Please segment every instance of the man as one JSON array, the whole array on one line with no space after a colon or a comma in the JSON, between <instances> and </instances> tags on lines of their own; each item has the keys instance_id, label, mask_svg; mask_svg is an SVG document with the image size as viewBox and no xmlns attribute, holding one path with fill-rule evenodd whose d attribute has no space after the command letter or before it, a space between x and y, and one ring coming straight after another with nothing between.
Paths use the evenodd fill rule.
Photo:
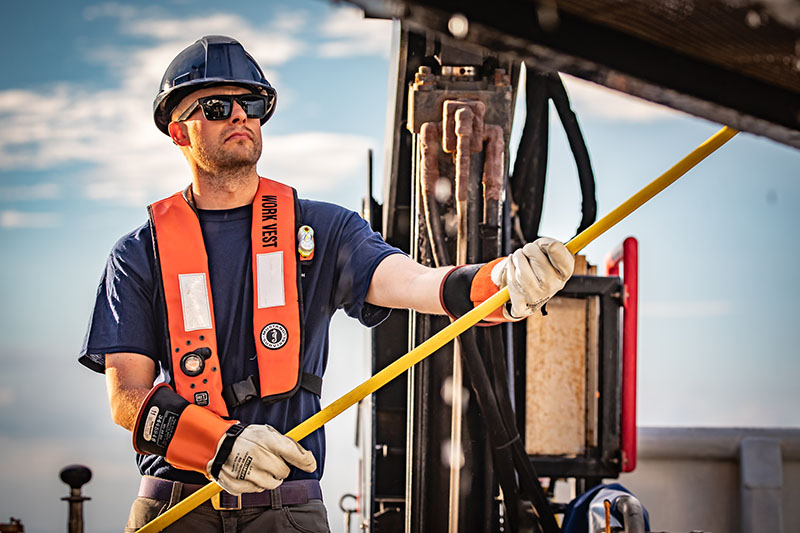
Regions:
<instances>
[{"instance_id":1,"label":"man","mask_svg":"<svg viewBox=\"0 0 800 533\"><path fill-rule=\"evenodd\" d=\"M488 265L433 269L421 266L382 240L357 214L335 205L296 198L293 188L259 177L255 168L263 147L260 128L275 110L276 93L257 64L235 39L209 35L185 49L169 65L154 104L155 123L184 154L194 177L188 189L149 206L150 221L122 238L112 250L99 290L80 361L91 369L105 373L113 421L131 431L143 480L126 528L136 530L213 478L226 490L220 498L197 508L170 527L178 531L329 531L319 483L326 453L322 428L297 443L281 435L319 410L321 380L327 361L329 320L338 307L370 327L388 317L389 308L409 308L432 314L460 315L508 283L512 302L491 320L519 320L531 314L560 289L572 273L573 258L561 243L544 238Z\"/></svg>"}]
</instances>

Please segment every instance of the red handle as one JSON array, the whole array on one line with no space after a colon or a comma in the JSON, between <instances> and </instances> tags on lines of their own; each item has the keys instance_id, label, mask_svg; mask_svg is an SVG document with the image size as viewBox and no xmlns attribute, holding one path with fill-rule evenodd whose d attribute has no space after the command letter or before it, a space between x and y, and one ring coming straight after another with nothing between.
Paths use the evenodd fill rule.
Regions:
<instances>
[{"instance_id":1,"label":"red handle","mask_svg":"<svg viewBox=\"0 0 800 533\"><path fill-rule=\"evenodd\" d=\"M636 422L637 340L638 264L638 242L634 237L629 237L606 259L606 268L609 276L619 275L619 263L623 264L623 283L624 287L623 302L624 312L623 316L622 369L621 443L622 453L622 472L632 472L636 466L636 449L637 445Z\"/></svg>"}]
</instances>

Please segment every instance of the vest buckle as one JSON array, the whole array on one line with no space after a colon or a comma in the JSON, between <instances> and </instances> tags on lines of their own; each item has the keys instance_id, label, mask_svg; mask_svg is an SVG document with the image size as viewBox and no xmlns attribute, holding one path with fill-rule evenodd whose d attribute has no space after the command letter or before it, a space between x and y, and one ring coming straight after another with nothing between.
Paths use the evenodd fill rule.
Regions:
<instances>
[{"instance_id":1,"label":"vest buckle","mask_svg":"<svg viewBox=\"0 0 800 533\"><path fill-rule=\"evenodd\" d=\"M236 407L254 399L260 398L259 388L254 376L252 375L244 380L232 384L223 388L222 396L229 410L229 411Z\"/></svg>"}]
</instances>

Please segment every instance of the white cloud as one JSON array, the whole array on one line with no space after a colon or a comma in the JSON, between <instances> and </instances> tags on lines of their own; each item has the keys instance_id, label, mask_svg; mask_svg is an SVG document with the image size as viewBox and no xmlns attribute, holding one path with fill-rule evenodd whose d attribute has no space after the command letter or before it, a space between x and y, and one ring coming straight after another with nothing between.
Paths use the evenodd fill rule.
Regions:
<instances>
[{"instance_id":1,"label":"white cloud","mask_svg":"<svg viewBox=\"0 0 800 533\"><path fill-rule=\"evenodd\" d=\"M62 188L56 183L42 183L34 185L8 186L0 186L0 201L10 202L25 201L32 201L57 198L60 194Z\"/></svg>"},{"instance_id":2,"label":"white cloud","mask_svg":"<svg viewBox=\"0 0 800 533\"><path fill-rule=\"evenodd\" d=\"M0 118L4 125L0 132L0 171L62 169L71 164L90 165L80 186L87 197L98 200L140 204L179 189L188 181L189 171L180 153L153 125L152 102L164 69L178 52L190 43L186 36L213 34L235 35L265 70L274 85L278 68L304 52L306 46L297 35L311 22L306 12L285 10L266 23L223 12L186 17L171 16L161 8L112 3L104 3L85 9L86 20L117 24L119 34L142 38L140 44L98 46L86 51L87 59L104 68L119 80L117 86L99 90L83 84L55 82L39 90L12 89L0 92ZM307 191L330 189L349 175L362 163L368 141L365 137L337 135L309 131L299 134L267 138L261 166L277 179L304 184ZM373 49L388 38L374 30L386 25L369 23L354 17L353 10L336 10L332 16L321 23L327 36L335 38L348 33L351 23L358 46ZM55 224L54 215L5 211L2 215L2 227L46 227ZM53 184L41 184L32 189L0 189L0 199L21 200L26 194L44 196L58 194ZM290 88L282 93L283 110L291 99ZM356 21L368 28L359 30Z\"/></svg>"},{"instance_id":3,"label":"white cloud","mask_svg":"<svg viewBox=\"0 0 800 533\"><path fill-rule=\"evenodd\" d=\"M321 25L321 34L328 39L320 45L319 52L322 57L343 57L373 55L388 57L391 44L392 28L392 21L377 19L365 19L361 11L356 8L341 8L333 11L330 15Z\"/></svg>"},{"instance_id":4,"label":"white cloud","mask_svg":"<svg viewBox=\"0 0 800 533\"><path fill-rule=\"evenodd\" d=\"M258 171L263 175L289 183L305 192L312 188L316 191L327 191L335 189L345 177L351 176L364 166L365 156L372 143L371 139L362 136L315 132L306 132L297 134L278 136L268 136L264 138L263 154Z\"/></svg>"},{"instance_id":5,"label":"white cloud","mask_svg":"<svg viewBox=\"0 0 800 533\"><path fill-rule=\"evenodd\" d=\"M684 114L667 107L657 104L577 78L562 73L562 77L574 109L581 116L587 115L611 120L633 122L651 122L675 118Z\"/></svg>"},{"instance_id":6,"label":"white cloud","mask_svg":"<svg viewBox=\"0 0 800 533\"><path fill-rule=\"evenodd\" d=\"M729 315L733 313L736 308L733 301L727 300L710 300L708 301L682 301L660 302L644 302L639 305L639 312L644 316L659 318L679 318L683 319L694 318L711 318Z\"/></svg>"},{"instance_id":7,"label":"white cloud","mask_svg":"<svg viewBox=\"0 0 800 533\"><path fill-rule=\"evenodd\" d=\"M44 228L56 227L59 223L60 217L57 213L29 212L25 212L13 210L0 211L0 227L11 229Z\"/></svg>"}]
</instances>

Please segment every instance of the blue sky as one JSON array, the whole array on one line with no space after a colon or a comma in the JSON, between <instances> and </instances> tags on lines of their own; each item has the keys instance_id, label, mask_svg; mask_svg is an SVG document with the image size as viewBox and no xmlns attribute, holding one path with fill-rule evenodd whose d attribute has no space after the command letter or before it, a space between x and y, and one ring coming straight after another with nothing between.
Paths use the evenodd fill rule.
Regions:
<instances>
[{"instance_id":1,"label":"blue sky","mask_svg":"<svg viewBox=\"0 0 800 533\"><path fill-rule=\"evenodd\" d=\"M59 469L69 463L87 463L96 475L85 491L94 499L86 504L87 531L116 531L123 521L138 484L127 432L111 424L102 378L75 363L105 257L116 239L145 220L144 206L184 186L189 174L181 155L152 124L151 105L163 70L176 53L205 33L236 36L258 60L279 92L278 111L266 128L260 173L295 185L301 194L358 209L365 187L366 149L376 150L376 181L380 190L391 23L362 20L356 11L319 1L241 1L229 7L207 1L175 0L161 3L19 2L7 7L0 25L0 144L0 339L0 473L0 522L11 516L22 518L29 531L64 531L66 486L57 479ZM742 133L668 190L585 250L590 262L602 265L605 254L630 234L640 240L639 421L641 425L800 426L798 285L794 272L799 259L800 151ZM605 214L716 131L721 126L626 97L568 78L566 83L585 135L596 173L599 214ZM542 232L567 241L580 219L577 176L558 120L554 121ZM365 332L341 315L336 318L324 403L328 403L365 378ZM356 490L357 455L353 447L354 413L348 412L329 425L329 459L324 482L334 530L342 526L336 503L343 492Z\"/></svg>"}]
</instances>

